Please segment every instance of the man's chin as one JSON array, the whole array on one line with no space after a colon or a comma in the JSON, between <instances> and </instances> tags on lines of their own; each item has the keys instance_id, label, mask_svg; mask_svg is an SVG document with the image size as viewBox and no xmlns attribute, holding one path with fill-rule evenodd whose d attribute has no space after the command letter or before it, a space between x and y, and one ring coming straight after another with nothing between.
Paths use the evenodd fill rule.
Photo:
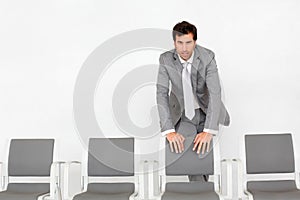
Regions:
<instances>
[{"instance_id":1,"label":"man's chin","mask_svg":"<svg viewBox=\"0 0 300 200\"><path fill-rule=\"evenodd\" d=\"M182 55L183 54L180 55L182 59L187 60L188 60L190 56L186 54Z\"/></svg>"}]
</instances>

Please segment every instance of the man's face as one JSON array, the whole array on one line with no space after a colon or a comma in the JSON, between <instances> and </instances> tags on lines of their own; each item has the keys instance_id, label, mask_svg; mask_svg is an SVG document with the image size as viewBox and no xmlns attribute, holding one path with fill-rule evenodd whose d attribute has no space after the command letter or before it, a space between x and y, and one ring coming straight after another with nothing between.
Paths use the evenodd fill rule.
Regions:
<instances>
[{"instance_id":1,"label":"man's face","mask_svg":"<svg viewBox=\"0 0 300 200\"><path fill-rule=\"evenodd\" d=\"M176 35L175 42L174 41L175 48L177 52L183 60L187 61L191 56L193 52L196 45L196 41L193 40L193 34L191 33L187 34L185 34L180 36Z\"/></svg>"}]
</instances>

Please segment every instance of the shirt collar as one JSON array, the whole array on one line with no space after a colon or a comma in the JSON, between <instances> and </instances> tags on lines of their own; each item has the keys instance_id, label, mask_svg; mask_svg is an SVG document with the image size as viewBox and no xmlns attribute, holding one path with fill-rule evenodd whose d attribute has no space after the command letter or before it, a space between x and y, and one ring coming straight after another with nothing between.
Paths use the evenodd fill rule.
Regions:
<instances>
[{"instance_id":1,"label":"shirt collar","mask_svg":"<svg viewBox=\"0 0 300 200\"><path fill-rule=\"evenodd\" d=\"M187 62L188 63L192 63L193 62L194 54L194 50L190 58L186 61L181 58L179 54L178 55L180 62L183 64Z\"/></svg>"}]
</instances>

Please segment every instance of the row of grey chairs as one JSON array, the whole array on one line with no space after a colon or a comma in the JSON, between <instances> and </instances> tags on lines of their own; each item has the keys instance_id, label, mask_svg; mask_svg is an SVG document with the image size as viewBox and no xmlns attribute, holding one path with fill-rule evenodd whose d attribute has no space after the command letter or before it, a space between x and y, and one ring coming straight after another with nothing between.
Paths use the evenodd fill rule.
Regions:
<instances>
[{"instance_id":1,"label":"row of grey chairs","mask_svg":"<svg viewBox=\"0 0 300 200\"><path fill-rule=\"evenodd\" d=\"M87 179L79 184L88 186L75 194L70 194L68 186L70 182L62 180L73 180L68 172L63 178L61 171L62 167L69 170L71 165L81 163L75 162L67 164L60 162L53 162L53 155L54 139L11 139L7 169L7 177L0 179L3 190L0 194L0 199L14 200L21 199L50 199L99 200L145 199L145 175L136 173L135 167L134 138L90 138L89 143L87 166ZM242 199L273 200L289 200L300 199L299 182L299 173L296 173L292 134L253 134L244 136L243 152L246 159L233 159L231 163L236 162L238 166L238 198ZM155 199L174 200L184 199L188 200L201 199L209 200L214 199L233 199L231 192L233 183L227 181L227 195L222 190L221 170L215 170L221 166L216 161L215 157L218 151L218 145L215 141L214 148L207 155L200 157L195 154L190 147L180 156L170 152L168 147L165 152L166 160L165 174L153 174L152 179L148 178L147 183L154 195L148 194L147 198ZM194 181L190 182L176 180L169 183L168 177L187 175L202 175L209 174L211 179L207 182ZM159 187L159 192L155 195L152 188ZM153 176L158 176L158 182L152 181L157 177ZM30 183L26 182L30 177ZM191 142L187 137L187 142Z\"/></svg>"},{"instance_id":2,"label":"row of grey chairs","mask_svg":"<svg viewBox=\"0 0 300 200\"><path fill-rule=\"evenodd\" d=\"M72 162L67 164L62 162L53 162L54 139L12 139L10 143L9 154L7 168L7 176L1 179L2 191L0 194L0 199L7 199L11 200L24 199L62 199L67 198L79 200L80 199L112 199L116 200L120 199L145 199L141 193L145 193L144 185L145 181L141 181L143 175L136 175L135 165L134 138L90 138L89 143L88 152L87 187L75 195L64 195L69 193L68 180L66 185L62 183L72 177L67 177L69 173L65 174L67 178L62 175L62 166L69 168L73 164L81 164L78 162ZM166 175L192 175L209 174L213 175L214 171L213 158L213 151L201 159L197 159L196 155L189 147L184 153L184 155L177 158L166 147L166 160L172 160L172 164L166 167ZM180 190L184 191L184 188L192 193L194 197L198 197L202 193L213 197L218 200L218 196L223 197L214 188L214 184L210 183L197 184L185 183L167 183L163 191L162 199L174 199L174 194L177 198L184 199L190 195L186 191L177 193ZM190 165L185 164L192 160L196 161ZM158 187L159 183L152 187ZM207 185L203 188L202 189L202 185Z\"/></svg>"},{"instance_id":3,"label":"row of grey chairs","mask_svg":"<svg viewBox=\"0 0 300 200\"><path fill-rule=\"evenodd\" d=\"M185 145L189 147L181 154L172 153L168 147L165 149L166 163L168 163L165 167L165 174L158 178L157 182L148 180L146 185L143 180L144 175L139 175L135 178L131 179L135 184L126 182L109 183L114 177L125 176L128 181L128 176L135 176L134 163L134 138L118 138L104 139L94 138L89 140L88 165L88 181L87 188L81 193L74 196L73 200L92 200L96 199L101 200L146 199L161 199L165 200L194 199L204 199L208 200L215 199L224 199L225 195L221 194L219 184L220 180L220 176L214 172L214 155L215 149L200 157L196 153L192 151L192 145ZM196 181L190 182L167 182L167 177L172 176L201 175L209 175L213 177L211 181L205 182L200 182ZM147 196L143 195L146 191L148 192L157 187L161 190L155 195L151 192ZM192 138L186 138L186 143L193 144ZM105 177L106 183L100 182L100 177ZM159 173L152 173L152 179L155 179L154 175ZM155 167L151 169L154 171L160 169Z\"/></svg>"}]
</instances>

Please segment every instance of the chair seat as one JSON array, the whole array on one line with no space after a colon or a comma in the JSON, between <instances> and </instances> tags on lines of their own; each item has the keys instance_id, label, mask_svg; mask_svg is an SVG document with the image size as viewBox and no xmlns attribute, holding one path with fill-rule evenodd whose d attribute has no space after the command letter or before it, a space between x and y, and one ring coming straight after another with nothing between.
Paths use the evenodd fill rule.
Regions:
<instances>
[{"instance_id":1,"label":"chair seat","mask_svg":"<svg viewBox=\"0 0 300 200\"><path fill-rule=\"evenodd\" d=\"M298 190L296 186L295 181L289 180L291 181L252 181L247 183L247 186L248 190L253 196L255 200L299 200L300 198L300 190Z\"/></svg>"},{"instance_id":2,"label":"chair seat","mask_svg":"<svg viewBox=\"0 0 300 200\"><path fill-rule=\"evenodd\" d=\"M87 191L79 194L72 199L77 200L106 200L110 199L115 200L128 200L130 196L134 193L134 184L132 183L89 183L88 186Z\"/></svg>"},{"instance_id":3,"label":"chair seat","mask_svg":"<svg viewBox=\"0 0 300 200\"><path fill-rule=\"evenodd\" d=\"M201 199L210 200L218 200L219 198L217 194L214 190L214 184L210 182L187 182L185 183L167 183L165 192L162 197L163 200L183 200L181 199L188 200L197 200Z\"/></svg>"},{"instance_id":4,"label":"chair seat","mask_svg":"<svg viewBox=\"0 0 300 200\"><path fill-rule=\"evenodd\" d=\"M45 183L25 183L27 184L21 183L10 183L12 184L8 184L7 190L2 192L0 192L0 200L35 200L41 195L49 193L49 184Z\"/></svg>"}]
</instances>

